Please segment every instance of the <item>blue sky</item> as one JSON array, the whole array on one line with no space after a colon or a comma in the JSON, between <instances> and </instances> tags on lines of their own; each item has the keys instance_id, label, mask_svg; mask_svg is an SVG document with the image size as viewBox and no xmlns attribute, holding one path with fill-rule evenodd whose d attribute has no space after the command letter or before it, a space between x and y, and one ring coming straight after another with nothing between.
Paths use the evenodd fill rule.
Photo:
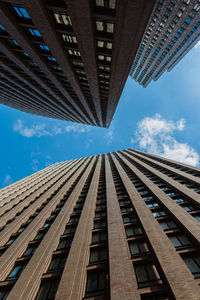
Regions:
<instances>
[{"instance_id":1,"label":"blue sky","mask_svg":"<svg viewBox=\"0 0 200 300\"><path fill-rule=\"evenodd\" d=\"M56 162L102 153L124 149L129 147L163 156L199 167L200 139L200 132L199 128L200 118L200 45L193 48L190 52L170 73L166 72L157 82L153 82L145 89L128 77L111 125L109 129L88 126L30 115L5 106L0 105L0 133L1 137L0 160L1 165L0 180L0 187L3 187L47 166Z\"/></svg>"}]
</instances>

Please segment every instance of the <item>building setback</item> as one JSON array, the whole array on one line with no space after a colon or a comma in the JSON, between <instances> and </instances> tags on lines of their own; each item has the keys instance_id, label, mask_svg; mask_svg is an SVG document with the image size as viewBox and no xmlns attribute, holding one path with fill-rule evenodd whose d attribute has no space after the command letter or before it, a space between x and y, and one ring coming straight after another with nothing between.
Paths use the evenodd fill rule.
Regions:
<instances>
[{"instance_id":1,"label":"building setback","mask_svg":"<svg viewBox=\"0 0 200 300\"><path fill-rule=\"evenodd\" d=\"M68 0L28 0L1 0L0 6L0 103L34 114L43 116L99 126L108 127L111 121L134 58L155 3L155 0Z\"/></svg>"},{"instance_id":2,"label":"building setback","mask_svg":"<svg viewBox=\"0 0 200 300\"><path fill-rule=\"evenodd\" d=\"M85 299L98 300L199 300L200 268L200 226L200 170L189 166L148 154L130 149L116 152L57 163L0 190L0 300L28 299L45 300L81 300Z\"/></svg>"},{"instance_id":3,"label":"building setback","mask_svg":"<svg viewBox=\"0 0 200 300\"><path fill-rule=\"evenodd\" d=\"M179 1L175 0L157 0L140 45L136 55L130 72L130 76L145 87L153 80L157 80L166 70L171 71L176 65L194 46L200 39L200 4L199 0L183 0Z\"/></svg>"}]
</instances>

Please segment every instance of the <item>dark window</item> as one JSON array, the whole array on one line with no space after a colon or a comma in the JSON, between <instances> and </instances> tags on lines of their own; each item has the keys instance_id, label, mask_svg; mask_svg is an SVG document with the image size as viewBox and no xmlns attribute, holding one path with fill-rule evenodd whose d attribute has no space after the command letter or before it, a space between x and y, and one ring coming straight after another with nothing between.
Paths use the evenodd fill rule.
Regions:
<instances>
[{"instance_id":1,"label":"dark window","mask_svg":"<svg viewBox=\"0 0 200 300\"><path fill-rule=\"evenodd\" d=\"M190 270L194 276L195 278L199 278L200 276L200 256L195 256L195 255L192 257L187 257L183 258L183 259L187 266Z\"/></svg>"},{"instance_id":2,"label":"dark window","mask_svg":"<svg viewBox=\"0 0 200 300\"><path fill-rule=\"evenodd\" d=\"M72 240L70 239L64 238L60 240L59 244L57 249L60 250L68 248L71 246Z\"/></svg>"},{"instance_id":3,"label":"dark window","mask_svg":"<svg viewBox=\"0 0 200 300\"><path fill-rule=\"evenodd\" d=\"M94 223L94 229L101 228L105 228L106 226L106 221L104 220L95 220Z\"/></svg>"},{"instance_id":4,"label":"dark window","mask_svg":"<svg viewBox=\"0 0 200 300\"><path fill-rule=\"evenodd\" d=\"M163 229L163 230L167 230L177 228L176 224L172 221L170 220L166 220L168 221L161 221L159 222L160 224Z\"/></svg>"},{"instance_id":5,"label":"dark window","mask_svg":"<svg viewBox=\"0 0 200 300\"><path fill-rule=\"evenodd\" d=\"M133 223L137 221L137 217L133 215L126 215L128 216L123 216L123 223Z\"/></svg>"},{"instance_id":6,"label":"dark window","mask_svg":"<svg viewBox=\"0 0 200 300\"><path fill-rule=\"evenodd\" d=\"M126 233L127 237L135 236L143 234L142 233L142 231L140 227L134 227L136 226L132 227L126 227Z\"/></svg>"},{"instance_id":7,"label":"dark window","mask_svg":"<svg viewBox=\"0 0 200 300\"><path fill-rule=\"evenodd\" d=\"M64 256L57 256L59 255L53 257L49 267L48 270L49 271L62 270L64 268L66 261L66 257Z\"/></svg>"},{"instance_id":8,"label":"dark window","mask_svg":"<svg viewBox=\"0 0 200 300\"><path fill-rule=\"evenodd\" d=\"M27 250L25 251L24 256L26 256L30 255L34 253L36 249L36 246L28 246Z\"/></svg>"},{"instance_id":9,"label":"dark window","mask_svg":"<svg viewBox=\"0 0 200 300\"><path fill-rule=\"evenodd\" d=\"M42 282L38 293L36 300L54 300L55 298L59 283L59 280L57 279L52 280L54 281Z\"/></svg>"},{"instance_id":10,"label":"dark window","mask_svg":"<svg viewBox=\"0 0 200 300\"><path fill-rule=\"evenodd\" d=\"M35 238L35 240L41 240L44 236L46 232L38 232Z\"/></svg>"},{"instance_id":11,"label":"dark window","mask_svg":"<svg viewBox=\"0 0 200 300\"><path fill-rule=\"evenodd\" d=\"M7 279L8 280L14 280L18 278L24 269L25 267L25 265L18 265L14 267L14 268L9 275Z\"/></svg>"},{"instance_id":12,"label":"dark window","mask_svg":"<svg viewBox=\"0 0 200 300\"><path fill-rule=\"evenodd\" d=\"M146 243L147 242L141 241L132 241L129 243L129 247L131 254L131 256L137 256L148 253L149 251L148 247Z\"/></svg>"},{"instance_id":13,"label":"dark window","mask_svg":"<svg viewBox=\"0 0 200 300\"><path fill-rule=\"evenodd\" d=\"M91 248L90 253L90 264L101 262L102 262L108 259L108 255L107 248L103 248L95 247L96 248Z\"/></svg>"},{"instance_id":14,"label":"dark window","mask_svg":"<svg viewBox=\"0 0 200 300\"><path fill-rule=\"evenodd\" d=\"M105 242L107 239L107 233L104 231L96 231L98 232L93 232L92 237L92 243L94 243Z\"/></svg>"},{"instance_id":15,"label":"dark window","mask_svg":"<svg viewBox=\"0 0 200 300\"><path fill-rule=\"evenodd\" d=\"M102 291L108 288L108 272L106 271L97 272L93 271L89 271L87 275L86 293L86 294L90 294L90 293Z\"/></svg>"},{"instance_id":16,"label":"dark window","mask_svg":"<svg viewBox=\"0 0 200 300\"><path fill-rule=\"evenodd\" d=\"M41 37L41 36L40 32L36 29L32 28L30 28L28 29L31 35L34 36Z\"/></svg>"},{"instance_id":17,"label":"dark window","mask_svg":"<svg viewBox=\"0 0 200 300\"><path fill-rule=\"evenodd\" d=\"M148 263L138 264L137 264L134 266L138 284L139 288L145 287L157 283L161 283L160 277L156 267L153 263L146 262Z\"/></svg>"},{"instance_id":18,"label":"dark window","mask_svg":"<svg viewBox=\"0 0 200 300\"><path fill-rule=\"evenodd\" d=\"M187 246L191 245L191 243L187 237L188 236L186 236L183 234L172 234L174 235L170 235L169 238L173 244L175 248L183 248Z\"/></svg>"}]
</instances>

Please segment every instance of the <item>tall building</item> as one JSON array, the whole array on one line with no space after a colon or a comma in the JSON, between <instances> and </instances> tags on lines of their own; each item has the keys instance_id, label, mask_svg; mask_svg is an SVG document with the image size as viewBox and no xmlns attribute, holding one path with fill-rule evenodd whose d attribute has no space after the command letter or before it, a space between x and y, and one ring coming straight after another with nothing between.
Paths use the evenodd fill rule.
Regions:
<instances>
[{"instance_id":1,"label":"tall building","mask_svg":"<svg viewBox=\"0 0 200 300\"><path fill-rule=\"evenodd\" d=\"M129 149L121 151L58 163L0 190L0 300L34 300L81 300L85 299L98 300L199 300L200 290L200 191L200 169L195 168L159 157Z\"/></svg>"},{"instance_id":2,"label":"tall building","mask_svg":"<svg viewBox=\"0 0 200 300\"><path fill-rule=\"evenodd\" d=\"M145 87L153 80L157 80L166 70L171 71L176 65L194 46L200 39L200 4L199 0L183 0L179 1L175 0L157 0L140 45L134 60L130 73L131 77Z\"/></svg>"},{"instance_id":3,"label":"tall building","mask_svg":"<svg viewBox=\"0 0 200 300\"><path fill-rule=\"evenodd\" d=\"M54 118L99 126L108 127L111 121L140 42L156 0L45 0L22 0L1 0L0 6L0 103L34 114Z\"/></svg>"}]
</instances>

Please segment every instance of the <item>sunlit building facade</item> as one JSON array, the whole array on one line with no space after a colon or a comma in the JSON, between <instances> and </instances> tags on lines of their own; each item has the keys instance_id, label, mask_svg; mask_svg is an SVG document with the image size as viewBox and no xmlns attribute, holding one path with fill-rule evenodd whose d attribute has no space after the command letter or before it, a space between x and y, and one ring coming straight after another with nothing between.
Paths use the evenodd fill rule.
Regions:
<instances>
[{"instance_id":1,"label":"sunlit building facade","mask_svg":"<svg viewBox=\"0 0 200 300\"><path fill-rule=\"evenodd\" d=\"M129 149L116 152L57 163L2 189L0 195L0 300L14 300L19 299L54 300L84 300L117 300L199 300L200 268L200 170L195 168L159 157Z\"/></svg>"},{"instance_id":2,"label":"sunlit building facade","mask_svg":"<svg viewBox=\"0 0 200 300\"><path fill-rule=\"evenodd\" d=\"M131 68L130 75L132 78L145 87L153 80L157 80L166 70L170 72L195 45L200 39L200 4L199 0L183 0L179 1L175 0L157 0L140 45L139 47Z\"/></svg>"}]
</instances>

